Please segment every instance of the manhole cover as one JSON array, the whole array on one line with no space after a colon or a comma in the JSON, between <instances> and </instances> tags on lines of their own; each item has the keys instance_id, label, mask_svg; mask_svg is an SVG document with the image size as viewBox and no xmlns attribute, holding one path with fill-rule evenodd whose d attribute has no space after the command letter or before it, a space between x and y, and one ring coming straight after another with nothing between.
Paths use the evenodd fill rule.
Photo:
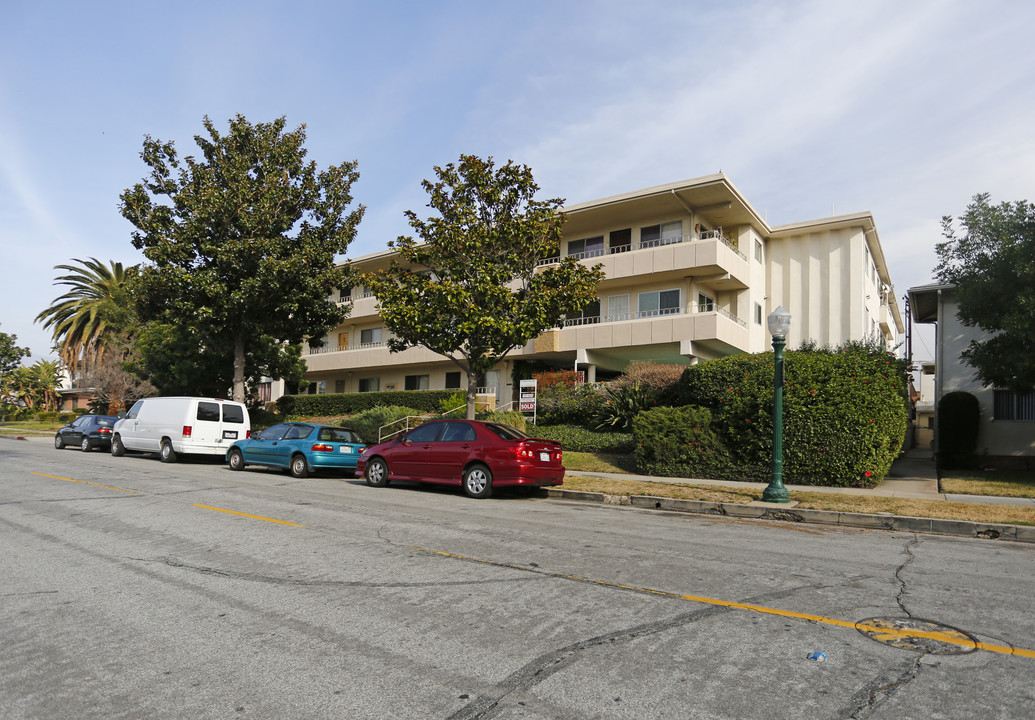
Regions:
<instances>
[{"instance_id":1,"label":"manhole cover","mask_svg":"<svg viewBox=\"0 0 1035 720\"><path fill-rule=\"evenodd\" d=\"M938 655L957 655L975 652L978 648L978 640L964 631L942 624L927 620L915 618L904 618L876 617L857 622L856 627L863 635L873 640L901 649Z\"/></svg>"}]
</instances>

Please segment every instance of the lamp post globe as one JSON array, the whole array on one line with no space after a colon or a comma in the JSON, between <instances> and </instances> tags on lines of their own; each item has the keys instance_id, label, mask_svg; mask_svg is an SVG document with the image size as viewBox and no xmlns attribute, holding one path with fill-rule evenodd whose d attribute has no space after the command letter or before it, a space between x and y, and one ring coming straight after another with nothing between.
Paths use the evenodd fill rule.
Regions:
<instances>
[{"instance_id":1,"label":"lamp post globe","mask_svg":"<svg viewBox=\"0 0 1035 720\"><path fill-rule=\"evenodd\" d=\"M783 352L791 325L791 314L780 305L766 317L768 328L773 338L774 358L774 394L773 417L773 446L772 469L770 483L764 490L762 498L763 502L782 503L790 502L789 494L782 481L782 407L784 364Z\"/></svg>"}]
</instances>

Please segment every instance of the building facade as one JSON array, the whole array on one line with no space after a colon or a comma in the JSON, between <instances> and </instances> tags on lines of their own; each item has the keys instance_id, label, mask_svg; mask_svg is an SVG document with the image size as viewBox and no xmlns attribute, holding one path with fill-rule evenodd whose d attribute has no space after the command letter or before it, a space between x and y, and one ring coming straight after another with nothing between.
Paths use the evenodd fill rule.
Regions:
<instances>
[{"instance_id":1,"label":"building facade","mask_svg":"<svg viewBox=\"0 0 1035 720\"><path fill-rule=\"evenodd\" d=\"M977 452L991 462L1028 467L1035 463L1035 393L1020 394L983 385L976 377L976 370L962 362L961 354L973 340L981 340L988 336L980 328L965 326L958 316L958 305L952 285L936 284L908 289L910 309L914 322L936 324L935 358L933 371L934 397L933 407L934 449L937 454L937 430L940 420L937 404L945 394L958 391L969 392L977 398L980 410Z\"/></svg>"},{"instance_id":2,"label":"building facade","mask_svg":"<svg viewBox=\"0 0 1035 720\"><path fill-rule=\"evenodd\" d=\"M566 221L559 252L588 264L602 264L605 273L594 304L516 350L484 379L485 390L504 404L513 398L513 371L515 362L534 360L559 368L581 370L590 382L620 372L634 360L689 364L738 353L763 351L771 347L765 317L780 304L793 315L788 347L793 348L808 340L830 345L873 337L892 348L904 328L871 213L860 213L771 228L722 173L564 207ZM353 304L349 319L323 338L323 347L304 349L310 391L331 393L466 387L466 380L452 362L422 347L391 354L386 347L387 331L380 322L376 299L365 288L352 288L348 298ZM358 272L386 267L395 254L387 251L350 260ZM559 261L561 256L540 260L543 267Z\"/></svg>"}]
</instances>

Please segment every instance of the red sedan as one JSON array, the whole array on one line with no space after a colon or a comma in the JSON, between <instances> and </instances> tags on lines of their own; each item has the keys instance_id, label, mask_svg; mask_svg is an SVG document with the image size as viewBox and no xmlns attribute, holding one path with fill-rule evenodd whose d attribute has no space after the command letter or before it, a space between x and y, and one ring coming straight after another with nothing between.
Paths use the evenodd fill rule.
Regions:
<instances>
[{"instance_id":1,"label":"red sedan","mask_svg":"<svg viewBox=\"0 0 1035 720\"><path fill-rule=\"evenodd\" d=\"M366 448L359 459L355 475L374 487L383 487L393 480L417 481L462 486L466 494L474 498L488 498L495 487L562 485L565 470L562 463L562 446L555 441L533 438L509 426L497 423L462 420L435 420L413 429L395 439Z\"/></svg>"}]
</instances>

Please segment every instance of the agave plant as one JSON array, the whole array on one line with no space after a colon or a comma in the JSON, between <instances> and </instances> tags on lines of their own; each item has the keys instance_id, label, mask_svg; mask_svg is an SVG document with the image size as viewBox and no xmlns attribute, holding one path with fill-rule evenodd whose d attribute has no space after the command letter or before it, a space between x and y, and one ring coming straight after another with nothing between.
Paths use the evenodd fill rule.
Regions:
<instances>
[{"instance_id":1,"label":"agave plant","mask_svg":"<svg viewBox=\"0 0 1035 720\"><path fill-rule=\"evenodd\" d=\"M654 407L656 400L656 390L639 383L628 385L609 386L605 388L605 400L595 416L596 428L600 430L627 431L631 428L633 419L640 411Z\"/></svg>"}]
</instances>

